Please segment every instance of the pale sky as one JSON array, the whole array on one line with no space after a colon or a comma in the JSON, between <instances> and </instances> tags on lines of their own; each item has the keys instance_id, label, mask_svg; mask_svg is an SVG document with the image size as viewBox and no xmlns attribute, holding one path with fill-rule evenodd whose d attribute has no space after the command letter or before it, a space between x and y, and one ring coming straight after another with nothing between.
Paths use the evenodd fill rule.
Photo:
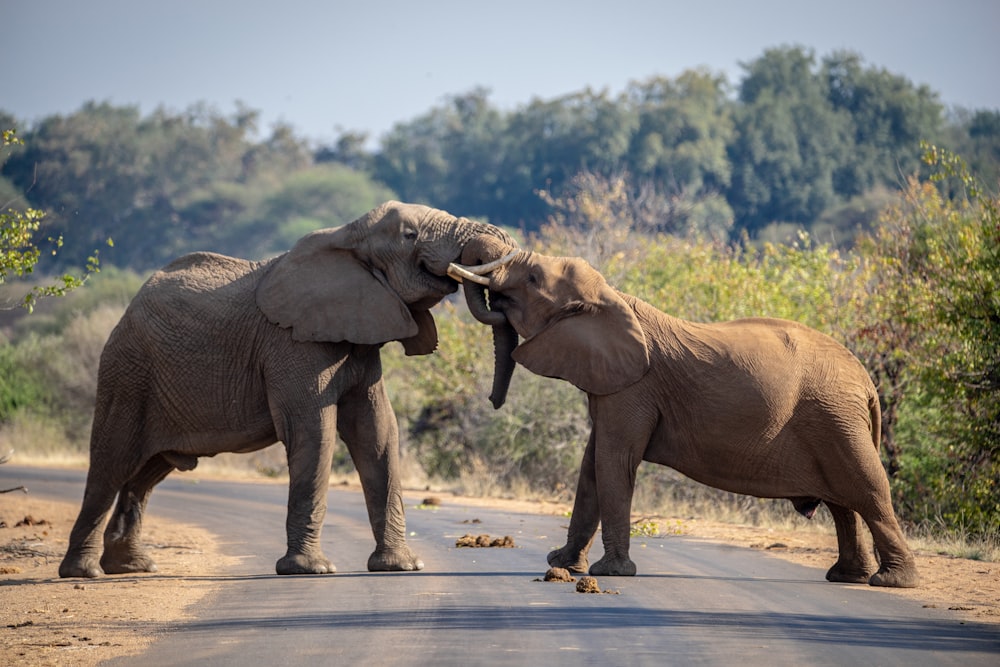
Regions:
<instances>
[{"instance_id":1,"label":"pale sky","mask_svg":"<svg viewBox=\"0 0 1000 667\"><path fill-rule=\"evenodd\" d=\"M510 112L537 98L548 100L587 88L620 93L628 83L658 75L672 77L702 65L738 84L744 63L760 57L767 48L796 44L813 50L818 60L840 48L860 53L867 65L881 67L937 91L945 105L1000 110L1000 0L840 0L831 3L802 0L605 0L508 0L488 3L471 0L282 0L173 0L165 3L134 0L0 0L0 109L29 124L50 115L72 113L88 100L139 106L144 115L161 106L176 113L202 101L227 117L237 110L237 101L261 112L264 134L276 120L292 125L297 134L318 143L333 141L342 130L366 131L374 141L398 122L409 122L451 97L481 86L490 90L491 104Z\"/></svg>"}]
</instances>

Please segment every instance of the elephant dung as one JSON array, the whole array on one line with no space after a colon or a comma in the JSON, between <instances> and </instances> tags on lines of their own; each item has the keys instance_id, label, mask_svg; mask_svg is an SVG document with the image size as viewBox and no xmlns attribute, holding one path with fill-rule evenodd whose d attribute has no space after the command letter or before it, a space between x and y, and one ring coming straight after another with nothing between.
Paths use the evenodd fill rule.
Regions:
<instances>
[{"instance_id":1,"label":"elephant dung","mask_svg":"<svg viewBox=\"0 0 1000 667\"><path fill-rule=\"evenodd\" d=\"M569 582L571 583L577 581L566 568L553 567L548 569L545 574L543 581Z\"/></svg>"},{"instance_id":2,"label":"elephant dung","mask_svg":"<svg viewBox=\"0 0 1000 667\"><path fill-rule=\"evenodd\" d=\"M476 536L469 534L465 534L456 541L456 547L472 547L483 548L488 547L511 548L515 546L513 539L509 536L495 538L491 538L488 534L484 534Z\"/></svg>"}]
</instances>

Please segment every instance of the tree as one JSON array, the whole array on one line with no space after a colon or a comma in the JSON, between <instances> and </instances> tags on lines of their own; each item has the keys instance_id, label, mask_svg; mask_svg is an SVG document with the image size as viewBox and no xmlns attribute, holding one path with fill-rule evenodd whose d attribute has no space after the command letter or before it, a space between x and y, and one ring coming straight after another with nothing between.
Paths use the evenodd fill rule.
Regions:
<instances>
[{"instance_id":1,"label":"tree","mask_svg":"<svg viewBox=\"0 0 1000 667\"><path fill-rule=\"evenodd\" d=\"M834 110L848 114L850 119L851 147L835 172L835 190L842 198L860 195L876 186L896 184L901 176L918 173L920 169L919 141L937 138L941 130L942 108L936 96L927 86L915 86L904 77L873 67L865 68L861 57L853 52L839 51L824 59L820 75L825 78L828 99Z\"/></svg>"},{"instance_id":2,"label":"tree","mask_svg":"<svg viewBox=\"0 0 1000 667\"><path fill-rule=\"evenodd\" d=\"M736 114L736 137L729 147L729 156L734 166L732 185L727 191L727 197L736 214L736 226L753 234L772 222L811 223L824 210L838 201L834 185L834 176L850 147L848 118L843 114L838 114L828 101L825 82L814 71L815 59L812 53L799 48L769 49L761 58L745 66L747 74L740 86L739 97L741 104Z\"/></svg>"},{"instance_id":3,"label":"tree","mask_svg":"<svg viewBox=\"0 0 1000 667\"><path fill-rule=\"evenodd\" d=\"M695 231L711 234L727 235L733 223L733 212L721 194L731 183L732 169L726 148L733 136L732 103L727 97L727 79L699 70L689 70L674 80L658 77L630 85L623 97L638 113L638 126L632 137L627 161L636 192L633 198L639 206L634 207L637 218L647 230L681 233Z\"/></svg>"},{"instance_id":4,"label":"tree","mask_svg":"<svg viewBox=\"0 0 1000 667\"><path fill-rule=\"evenodd\" d=\"M638 119L634 110L611 98L606 91L595 92L589 89L546 102L537 98L511 115L498 188L503 196L502 208L494 222L536 230L552 210L536 193L542 189L559 198L577 174L587 172L607 177L622 169Z\"/></svg>"},{"instance_id":5,"label":"tree","mask_svg":"<svg viewBox=\"0 0 1000 667\"><path fill-rule=\"evenodd\" d=\"M962 108L957 108L950 111L948 124L938 145L950 145L955 154L961 155L968 165L968 171L976 175L979 182L995 187L1000 187L1000 110L970 110Z\"/></svg>"},{"instance_id":6,"label":"tree","mask_svg":"<svg viewBox=\"0 0 1000 667\"><path fill-rule=\"evenodd\" d=\"M650 178L664 184L674 184L675 189L689 188L698 193L719 191L729 185L732 169L726 151L726 145L732 139L733 127L731 118L732 104L727 98L727 83L725 77L700 70L688 70L674 80L660 77L630 84L624 96L638 111L638 125L631 141L629 163L632 172L638 178Z\"/></svg>"},{"instance_id":7,"label":"tree","mask_svg":"<svg viewBox=\"0 0 1000 667\"><path fill-rule=\"evenodd\" d=\"M467 93L450 98L445 105L435 108L409 123L396 125L383 142L381 151L374 158L374 175L405 200L423 203L468 215L492 217L498 196L496 186L502 154L499 144L505 130L504 117L488 103L488 89L477 88Z\"/></svg>"},{"instance_id":8,"label":"tree","mask_svg":"<svg viewBox=\"0 0 1000 667\"><path fill-rule=\"evenodd\" d=\"M944 354L936 357L928 370L928 392L943 404L943 428L950 443L947 487L951 496L945 517L976 532L995 532L1000 524L1000 197L985 191L960 157L944 149L924 143L923 160L937 171L931 177L933 181L956 180L965 199L946 203L936 221L939 228L922 240L935 296L934 315L941 336L949 342Z\"/></svg>"},{"instance_id":9,"label":"tree","mask_svg":"<svg viewBox=\"0 0 1000 667\"><path fill-rule=\"evenodd\" d=\"M1000 525L1000 218L996 196L985 195L960 158L949 152L927 144L923 160L938 172L929 180L910 176L896 203L886 209L875 232L861 240L857 250L862 259L849 313L855 322L847 337L848 346L859 356L874 377L882 405L882 431L887 470L892 479L899 510L910 521L940 521L964 531L987 534ZM934 181L955 180L947 187L939 188ZM962 193L957 198L946 196L941 191Z\"/></svg>"},{"instance_id":10,"label":"tree","mask_svg":"<svg viewBox=\"0 0 1000 667\"><path fill-rule=\"evenodd\" d=\"M118 107L90 102L72 115L44 118L29 135L26 148L13 155L3 167L2 175L25 196L30 207L48 212L40 231L67 241L55 263L60 268L82 260L101 238L114 237L116 250L104 259L120 266L142 271L160 266L176 256L192 250L233 251L219 242L236 239L235 228L260 211L260 204L287 179L314 166L310 148L285 125L276 125L267 137L256 139L257 113L241 106L228 118L201 104L178 114L160 109L143 118L135 107ZM266 220L258 231L265 235L283 222L283 217L269 227ZM318 226L341 224L344 220L336 217Z\"/></svg>"},{"instance_id":11,"label":"tree","mask_svg":"<svg viewBox=\"0 0 1000 667\"><path fill-rule=\"evenodd\" d=\"M882 410L881 443L888 476L894 479L902 468L907 446L897 437L901 414L920 392L920 370L928 364L930 358L943 352L930 345L938 337L928 334L928 325L933 319L933 302L927 278L929 268L917 240L926 233L921 227L923 201L934 190L911 176L906 190L883 211L873 232L860 238L857 251L864 260L858 271L853 301L854 323L844 333L847 345L861 360L875 381Z\"/></svg>"},{"instance_id":12,"label":"tree","mask_svg":"<svg viewBox=\"0 0 1000 667\"><path fill-rule=\"evenodd\" d=\"M361 173L339 163L326 163L292 172L279 182L266 188L257 186L252 193L244 186L232 194L249 202L229 217L227 225L214 225L212 244L238 256L256 258L270 256L289 249L299 238L316 229L341 225L351 221L385 201L398 198L392 191ZM225 192L220 191L212 201L221 202L227 201Z\"/></svg>"},{"instance_id":13,"label":"tree","mask_svg":"<svg viewBox=\"0 0 1000 667\"><path fill-rule=\"evenodd\" d=\"M41 251L36 244L35 236L45 216L45 212L29 207L18 210L10 206L10 201L0 207L7 210L0 214L0 284L6 283L11 275L21 277L32 273L41 256ZM20 305L31 312L38 299L47 296L60 296L83 285L88 274L99 271L99 261L96 252L88 258L84 276L80 277L67 273L52 283L33 287L22 299ZM7 129L2 131L2 149L23 145L23 141L18 138L14 129ZM62 244L62 237L48 239L53 246L52 255Z\"/></svg>"},{"instance_id":14,"label":"tree","mask_svg":"<svg viewBox=\"0 0 1000 667\"><path fill-rule=\"evenodd\" d=\"M322 146L314 153L314 158L317 163L333 162L342 164L358 171L365 172L372 171L372 155L365 147L369 136L367 132L360 132L348 131L340 134L333 146Z\"/></svg>"}]
</instances>

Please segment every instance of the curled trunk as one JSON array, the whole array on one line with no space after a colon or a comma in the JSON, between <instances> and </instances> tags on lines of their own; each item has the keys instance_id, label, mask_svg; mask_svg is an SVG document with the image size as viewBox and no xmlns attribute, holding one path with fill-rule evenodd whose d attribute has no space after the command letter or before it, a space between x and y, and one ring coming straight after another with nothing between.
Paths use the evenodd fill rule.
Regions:
<instances>
[{"instance_id":1,"label":"curled trunk","mask_svg":"<svg viewBox=\"0 0 1000 667\"><path fill-rule=\"evenodd\" d=\"M502 311L491 309L486 287L467 280L463 284L464 295L470 311L476 320L492 327L494 347L494 374L490 400L495 409L500 408L505 402L515 365L512 354L518 343L518 335ZM463 263L473 265L483 264L505 254L498 249L510 250L510 246L499 243L494 239L480 237L467 245L463 254Z\"/></svg>"},{"instance_id":2,"label":"curled trunk","mask_svg":"<svg viewBox=\"0 0 1000 667\"><path fill-rule=\"evenodd\" d=\"M486 288L466 280L464 284L464 293L471 312L477 320L492 327L494 348L494 373L490 401L495 409L499 409L505 402L515 365L512 354L518 343L517 333L501 311L491 311L487 302Z\"/></svg>"}]
</instances>

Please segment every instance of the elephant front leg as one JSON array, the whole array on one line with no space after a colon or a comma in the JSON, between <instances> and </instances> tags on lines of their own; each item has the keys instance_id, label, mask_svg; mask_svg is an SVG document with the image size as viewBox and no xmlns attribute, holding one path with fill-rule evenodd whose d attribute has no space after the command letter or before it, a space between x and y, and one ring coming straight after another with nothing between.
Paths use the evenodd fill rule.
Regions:
<instances>
[{"instance_id":1,"label":"elephant front leg","mask_svg":"<svg viewBox=\"0 0 1000 667\"><path fill-rule=\"evenodd\" d=\"M561 548L551 551L547 557L548 564L553 567L561 567L575 573L584 574L588 572L589 565L588 554L600 521L594 459L594 432L592 431L582 460L566 544Z\"/></svg>"},{"instance_id":2,"label":"elephant front leg","mask_svg":"<svg viewBox=\"0 0 1000 667\"><path fill-rule=\"evenodd\" d=\"M340 408L339 432L348 448L360 477L376 547L367 561L368 571L412 571L424 569L424 563L411 551L406 542L405 514L399 477L398 446L398 426L383 383L381 379L363 391L352 392L341 401Z\"/></svg>"},{"instance_id":3,"label":"elephant front leg","mask_svg":"<svg viewBox=\"0 0 1000 667\"><path fill-rule=\"evenodd\" d=\"M635 473L638 462L633 465L626 459L602 466L599 464L597 480L602 490L599 497L604 555L590 567L589 574L596 576L635 576L637 569L635 563L629 558L631 501L634 487ZM615 468L614 472L609 472L606 468ZM612 482L608 481L609 476L616 479Z\"/></svg>"},{"instance_id":4,"label":"elephant front leg","mask_svg":"<svg viewBox=\"0 0 1000 667\"><path fill-rule=\"evenodd\" d=\"M597 495L601 520L604 556L590 567L590 574L609 576L635 576L637 565L629 558L631 505L637 469L649 440L655 420L655 415L644 419L642 413L630 412L612 402L596 404L592 398L591 414L594 425L594 454Z\"/></svg>"},{"instance_id":5,"label":"elephant front leg","mask_svg":"<svg viewBox=\"0 0 1000 667\"><path fill-rule=\"evenodd\" d=\"M336 572L336 568L323 554L320 542L323 522L326 513L332 455L335 439L336 405L323 410L318 410L319 422L310 426L302 424L302 418L296 422L292 436L285 440L289 470L289 491L286 520L287 552L276 564L276 572L280 575L313 574L327 574Z\"/></svg>"}]
</instances>

